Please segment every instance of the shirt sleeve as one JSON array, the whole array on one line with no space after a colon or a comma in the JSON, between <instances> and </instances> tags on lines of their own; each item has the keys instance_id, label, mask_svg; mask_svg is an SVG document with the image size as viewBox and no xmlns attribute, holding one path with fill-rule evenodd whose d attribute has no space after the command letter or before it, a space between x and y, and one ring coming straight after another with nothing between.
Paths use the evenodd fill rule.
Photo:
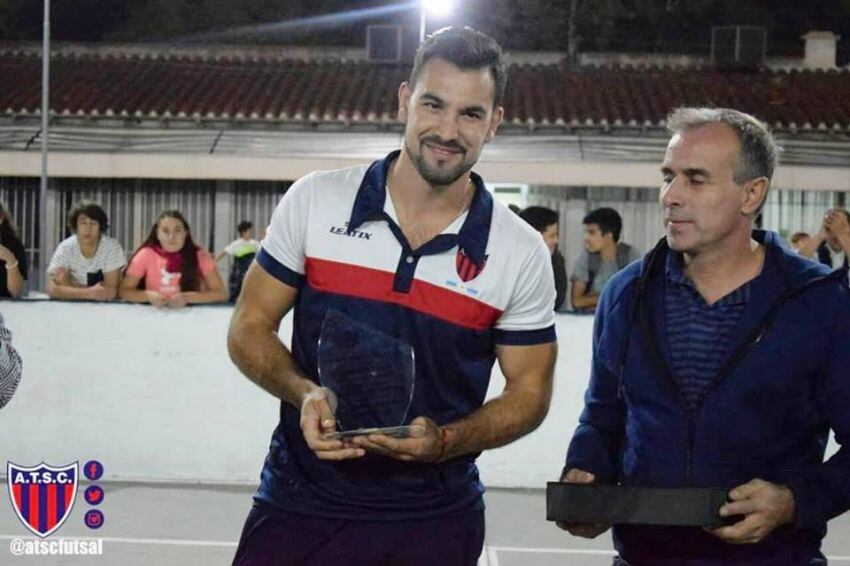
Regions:
<instances>
[{"instance_id":1,"label":"shirt sleeve","mask_svg":"<svg viewBox=\"0 0 850 566\"><path fill-rule=\"evenodd\" d=\"M22 361L20 356L11 344L11 332L6 328L1 315L0 317L0 408L6 405L9 401L18 387L22 373Z\"/></svg>"},{"instance_id":2,"label":"shirt sleeve","mask_svg":"<svg viewBox=\"0 0 850 566\"><path fill-rule=\"evenodd\" d=\"M59 243L59 244L54 252L47 270L47 273L51 274L60 268L71 268L70 253L70 247L67 239Z\"/></svg>"},{"instance_id":3,"label":"shirt sleeve","mask_svg":"<svg viewBox=\"0 0 850 566\"><path fill-rule=\"evenodd\" d=\"M552 255L552 264L556 293L556 298L554 308L556 310L560 309L566 298L567 283L568 281L564 257L558 250Z\"/></svg>"},{"instance_id":4,"label":"shirt sleeve","mask_svg":"<svg viewBox=\"0 0 850 566\"><path fill-rule=\"evenodd\" d=\"M518 272L518 281L508 305L495 326L495 343L508 345L529 345L555 341L554 318L554 305L556 295L551 257L543 240L539 239L535 246L527 255Z\"/></svg>"},{"instance_id":5,"label":"shirt sleeve","mask_svg":"<svg viewBox=\"0 0 850 566\"><path fill-rule=\"evenodd\" d=\"M224 248L224 252L225 252L229 255L234 255L238 248L241 242L241 238L233 241Z\"/></svg>"},{"instance_id":6,"label":"shirt sleeve","mask_svg":"<svg viewBox=\"0 0 850 566\"><path fill-rule=\"evenodd\" d=\"M308 224L308 218L314 183L311 173L295 182L284 195L274 212L257 258L258 263L270 274L287 285L298 288L303 282L305 270L305 243Z\"/></svg>"},{"instance_id":7,"label":"shirt sleeve","mask_svg":"<svg viewBox=\"0 0 850 566\"><path fill-rule=\"evenodd\" d=\"M822 373L818 375L812 395L817 402L824 422L832 429L838 449L826 462L809 462L807 466L801 466L786 484L794 494L795 508L794 526L804 529L819 529L827 521L850 509L850 493L847 488L850 483L850 413L847 409L850 404L850 382L847 378L847 369L850 365L850 350L847 346L847 337L850 332L850 291L843 284L838 295L829 297L827 307L822 309L825 314L830 310L836 322L824 337L828 342Z\"/></svg>"},{"instance_id":8,"label":"shirt sleeve","mask_svg":"<svg viewBox=\"0 0 850 566\"><path fill-rule=\"evenodd\" d=\"M145 277L150 259L150 254L155 253L147 247L140 249L133 257L125 273L130 276L143 278Z\"/></svg>"},{"instance_id":9,"label":"shirt sleeve","mask_svg":"<svg viewBox=\"0 0 850 566\"><path fill-rule=\"evenodd\" d=\"M589 267L589 256L587 250L584 248L574 264L571 279L574 282L579 281L587 284L590 280Z\"/></svg>"},{"instance_id":10,"label":"shirt sleeve","mask_svg":"<svg viewBox=\"0 0 850 566\"><path fill-rule=\"evenodd\" d=\"M121 245L115 238L103 238L101 243L105 245L104 253L105 251L103 270L105 272L110 272L123 267L126 263L125 255Z\"/></svg>"},{"instance_id":11,"label":"shirt sleeve","mask_svg":"<svg viewBox=\"0 0 850 566\"><path fill-rule=\"evenodd\" d=\"M584 408L579 419L579 424L574 433L569 445L564 471L575 468L594 473L599 483L612 483L616 481L618 468L618 458L624 432L626 408L619 391L619 376L610 361L620 359L628 332L627 310L620 305L613 286L609 285L602 292L596 309L593 330L590 380L584 395ZM625 303L630 304L630 298Z\"/></svg>"},{"instance_id":12,"label":"shirt sleeve","mask_svg":"<svg viewBox=\"0 0 850 566\"><path fill-rule=\"evenodd\" d=\"M217 267L212 257L208 251L200 247L197 252L198 264L199 271L204 277L217 268Z\"/></svg>"}]
</instances>

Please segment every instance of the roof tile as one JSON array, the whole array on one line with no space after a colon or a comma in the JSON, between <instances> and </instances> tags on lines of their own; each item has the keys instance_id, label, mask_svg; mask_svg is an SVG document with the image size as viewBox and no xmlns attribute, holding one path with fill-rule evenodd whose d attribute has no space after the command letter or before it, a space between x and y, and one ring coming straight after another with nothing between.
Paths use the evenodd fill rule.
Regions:
<instances>
[{"instance_id":1,"label":"roof tile","mask_svg":"<svg viewBox=\"0 0 850 566\"><path fill-rule=\"evenodd\" d=\"M56 115L100 117L117 115L156 119L186 118L228 120L305 121L313 122L394 124L397 119L396 86L409 75L409 66L337 60L304 61L262 58L162 56L79 54L58 49L51 60L51 107ZM826 71L808 70L744 72L699 68L640 67L628 66L572 68L564 64L528 64L511 66L504 100L506 123L531 128L540 125L559 125L563 127L661 127L669 110L678 105L730 106L753 114L774 126L834 131L850 129L850 96L837 96L850 91L850 73L847 69ZM18 50L0 52L0 84L9 85L0 91L0 106L8 114L37 114L40 108L41 57Z\"/></svg>"}]
</instances>

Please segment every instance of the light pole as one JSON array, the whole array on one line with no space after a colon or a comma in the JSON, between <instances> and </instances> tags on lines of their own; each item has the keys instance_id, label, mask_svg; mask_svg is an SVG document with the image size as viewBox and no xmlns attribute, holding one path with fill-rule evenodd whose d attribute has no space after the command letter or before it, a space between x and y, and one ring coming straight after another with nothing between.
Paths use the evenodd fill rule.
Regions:
<instances>
[{"instance_id":1,"label":"light pole","mask_svg":"<svg viewBox=\"0 0 850 566\"><path fill-rule=\"evenodd\" d=\"M49 108L49 73L50 51L50 0L44 0L44 7L42 69L41 144L41 173L39 199L40 220L39 225L39 273L43 273L49 259L46 255L49 249L47 242L48 236L48 225L53 225L47 220L48 150ZM43 289L45 282L41 282Z\"/></svg>"},{"instance_id":2,"label":"light pole","mask_svg":"<svg viewBox=\"0 0 850 566\"><path fill-rule=\"evenodd\" d=\"M454 4L454 0L421 0L420 5L420 43L424 42L426 29L426 13L438 16L444 16L449 14L452 10Z\"/></svg>"}]
</instances>

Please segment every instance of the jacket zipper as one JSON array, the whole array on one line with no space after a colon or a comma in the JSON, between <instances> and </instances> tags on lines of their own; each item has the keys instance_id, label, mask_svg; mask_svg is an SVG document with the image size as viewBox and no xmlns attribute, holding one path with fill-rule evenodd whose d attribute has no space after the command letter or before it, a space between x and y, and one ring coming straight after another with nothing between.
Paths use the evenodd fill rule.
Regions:
<instances>
[{"instance_id":1,"label":"jacket zipper","mask_svg":"<svg viewBox=\"0 0 850 566\"><path fill-rule=\"evenodd\" d=\"M645 336L664 374L678 393L686 412L688 425L686 445L685 479L689 485L693 478L693 463L696 426L696 415L709 393L730 375L735 368L757 345L772 326L780 307L791 299L812 287L827 280L837 278L841 270L836 270L829 274L809 281L803 285L786 293L778 299L772 308L762 319L756 327L755 332L745 341L738 348L720 370L708 389L699 396L693 409L689 408L687 401L661 352L657 336L649 323L650 315L648 303L645 304L640 317ZM625 395L623 381L623 376L625 368L625 356L621 365L620 387L624 399ZM652 253L658 252L657 248Z\"/></svg>"}]
</instances>

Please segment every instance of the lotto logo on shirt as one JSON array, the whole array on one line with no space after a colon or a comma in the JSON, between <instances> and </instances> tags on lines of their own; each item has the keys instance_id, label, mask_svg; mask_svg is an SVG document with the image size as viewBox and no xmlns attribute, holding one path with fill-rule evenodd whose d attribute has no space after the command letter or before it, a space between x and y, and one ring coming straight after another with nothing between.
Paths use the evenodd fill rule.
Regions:
<instances>
[{"instance_id":1,"label":"lotto logo on shirt","mask_svg":"<svg viewBox=\"0 0 850 566\"><path fill-rule=\"evenodd\" d=\"M78 462L59 467L51 466L43 462L35 467L22 467L8 461L7 468L8 488L14 511L24 526L39 537L47 537L60 528L68 517L75 502L78 482Z\"/></svg>"}]
</instances>

